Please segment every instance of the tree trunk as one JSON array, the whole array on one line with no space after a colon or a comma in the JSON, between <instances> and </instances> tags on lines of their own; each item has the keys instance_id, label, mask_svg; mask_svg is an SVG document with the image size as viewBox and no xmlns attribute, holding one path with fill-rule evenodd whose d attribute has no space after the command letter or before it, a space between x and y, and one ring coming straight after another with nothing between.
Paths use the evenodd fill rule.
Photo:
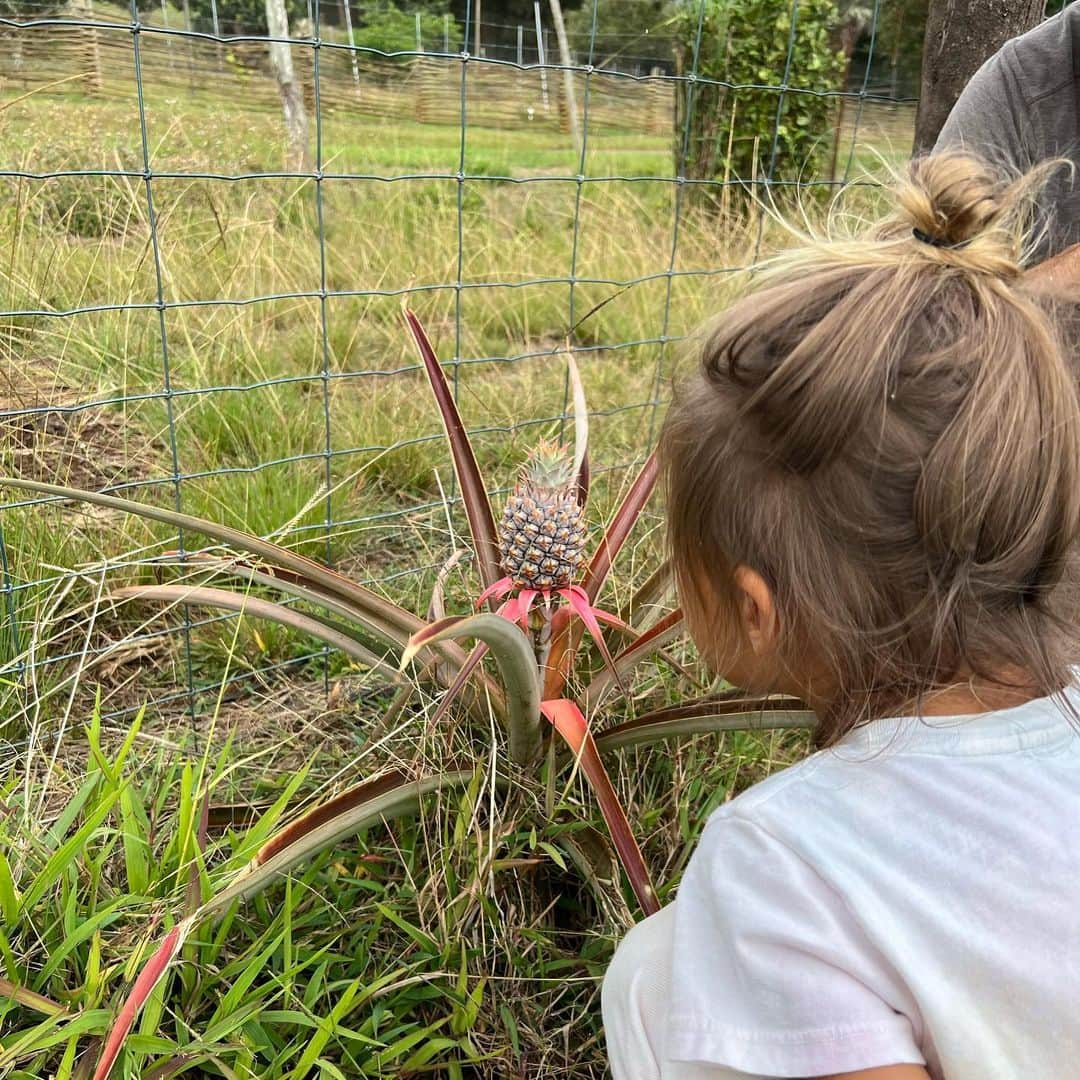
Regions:
<instances>
[{"instance_id":1,"label":"tree trunk","mask_svg":"<svg viewBox=\"0 0 1080 1080\"><path fill-rule=\"evenodd\" d=\"M924 44L920 101L917 109L914 154L930 151L943 125L962 90L981 65L1010 39L1032 28L1042 19L1046 0L933 0L928 14Z\"/></svg>"},{"instance_id":2,"label":"tree trunk","mask_svg":"<svg viewBox=\"0 0 1080 1080\"><path fill-rule=\"evenodd\" d=\"M268 42L271 64L275 73L282 102L287 138L286 169L290 171L310 171L310 164L308 141L308 121L304 103L302 86L295 73L290 45L281 40ZM268 33L270 38L285 39L289 37L289 29L284 0L265 0Z\"/></svg>"}]
</instances>

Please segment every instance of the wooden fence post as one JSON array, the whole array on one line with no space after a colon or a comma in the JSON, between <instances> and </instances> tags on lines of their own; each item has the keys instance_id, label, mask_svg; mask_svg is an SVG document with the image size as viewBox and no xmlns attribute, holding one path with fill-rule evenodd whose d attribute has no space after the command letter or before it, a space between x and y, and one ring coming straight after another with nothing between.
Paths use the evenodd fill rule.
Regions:
<instances>
[{"instance_id":1,"label":"wooden fence post","mask_svg":"<svg viewBox=\"0 0 1080 1080\"><path fill-rule=\"evenodd\" d=\"M314 48L300 47L296 51L294 61L297 77L301 84L305 109L308 113L314 115L316 108ZM295 28L296 37L314 39L313 22L305 17L297 21Z\"/></svg>"},{"instance_id":2,"label":"wooden fence post","mask_svg":"<svg viewBox=\"0 0 1080 1080\"><path fill-rule=\"evenodd\" d=\"M442 82L439 62L418 56L412 63L411 77L415 84L415 100L414 111L415 119L421 123L437 123L437 114L440 97L439 92Z\"/></svg>"},{"instance_id":3,"label":"wooden fence post","mask_svg":"<svg viewBox=\"0 0 1080 1080\"><path fill-rule=\"evenodd\" d=\"M558 130L564 134L571 133L570 112L566 92L566 79L559 79L556 86L556 97L558 120Z\"/></svg>"},{"instance_id":4,"label":"wooden fence post","mask_svg":"<svg viewBox=\"0 0 1080 1080\"><path fill-rule=\"evenodd\" d=\"M102 73L98 30L94 27L80 27L79 32L79 45L77 49L78 62L84 74L83 86L87 94L99 93L102 89ZM93 18L92 0L73 0L70 10L73 16L89 20Z\"/></svg>"},{"instance_id":5,"label":"wooden fence post","mask_svg":"<svg viewBox=\"0 0 1080 1080\"><path fill-rule=\"evenodd\" d=\"M662 69L658 67L652 67L650 74L656 80L649 84L649 127L653 134L664 135L671 133L673 122L673 108L672 83L656 78L662 75Z\"/></svg>"}]
</instances>

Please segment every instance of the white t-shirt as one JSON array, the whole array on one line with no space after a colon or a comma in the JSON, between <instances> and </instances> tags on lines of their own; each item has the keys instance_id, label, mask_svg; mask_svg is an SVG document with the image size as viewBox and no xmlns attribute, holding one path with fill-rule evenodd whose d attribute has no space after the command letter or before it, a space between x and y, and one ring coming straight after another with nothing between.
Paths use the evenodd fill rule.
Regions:
<instances>
[{"instance_id":1,"label":"white t-shirt","mask_svg":"<svg viewBox=\"0 0 1080 1080\"><path fill-rule=\"evenodd\" d=\"M1080 1076L1080 735L1056 699L1042 699L1017 708L975 717L881 720L849 734L840 744L775 775L718 809L706 826L677 896L666 1053L672 1060L713 1063L760 1077L814 1077L896 1063L925 1063L934 1080L1063 1080ZM1069 691L1069 700L1080 711L1080 692Z\"/></svg>"}]
</instances>

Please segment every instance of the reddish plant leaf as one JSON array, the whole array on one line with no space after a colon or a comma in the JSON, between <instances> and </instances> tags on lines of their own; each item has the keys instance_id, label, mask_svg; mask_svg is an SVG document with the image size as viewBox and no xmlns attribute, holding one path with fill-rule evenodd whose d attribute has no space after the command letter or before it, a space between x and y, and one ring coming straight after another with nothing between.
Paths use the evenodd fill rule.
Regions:
<instances>
[{"instance_id":1,"label":"reddish plant leaf","mask_svg":"<svg viewBox=\"0 0 1080 1080\"><path fill-rule=\"evenodd\" d=\"M282 828L260 848L252 861L252 866L262 866L275 856L297 842L301 838L331 820L339 817L349 810L386 794L409 783L407 775L399 770L391 770L383 775L357 785L317 806L292 823Z\"/></svg>"},{"instance_id":2,"label":"reddish plant leaf","mask_svg":"<svg viewBox=\"0 0 1080 1080\"><path fill-rule=\"evenodd\" d=\"M597 617L597 613L590 602L586 593L578 586L571 586L566 589L559 590L560 594L566 598L571 608L589 630L613 679L625 694L626 691L602 633Z\"/></svg>"},{"instance_id":3,"label":"reddish plant leaf","mask_svg":"<svg viewBox=\"0 0 1080 1080\"><path fill-rule=\"evenodd\" d=\"M403 669L420 648L445 639L473 638L487 644L498 667L506 696L506 712L511 758L520 765L530 764L539 754L541 747L541 726L539 710L541 691L538 667L529 637L519 627L494 613L481 612L469 616L448 618L429 625L413 635L402 657Z\"/></svg>"},{"instance_id":4,"label":"reddish plant leaf","mask_svg":"<svg viewBox=\"0 0 1080 1080\"><path fill-rule=\"evenodd\" d=\"M443 421L471 532L481 579L485 587L494 584L501 576L494 518L490 501L469 437L435 352L418 318L411 311L405 310L405 317L421 357Z\"/></svg>"},{"instance_id":5,"label":"reddish plant leaf","mask_svg":"<svg viewBox=\"0 0 1080 1080\"><path fill-rule=\"evenodd\" d=\"M582 770L595 793L616 850L640 905L647 916L659 910L659 903L639 847L628 823L625 812L602 762L584 716L577 705L568 699L546 700L541 705L541 710L567 743L580 762Z\"/></svg>"},{"instance_id":6,"label":"reddish plant leaf","mask_svg":"<svg viewBox=\"0 0 1080 1080\"><path fill-rule=\"evenodd\" d=\"M191 924L185 921L172 929L139 974L131 991L125 1000L105 1042L93 1076L93 1080L106 1080L134 1023L138 1013L165 973L182 944Z\"/></svg>"},{"instance_id":7,"label":"reddish plant leaf","mask_svg":"<svg viewBox=\"0 0 1080 1080\"><path fill-rule=\"evenodd\" d=\"M488 650L488 646L481 641L469 654L464 664L442 698L431 721L432 725L437 725L443 720L450 707L462 692L467 681Z\"/></svg>"},{"instance_id":8,"label":"reddish plant leaf","mask_svg":"<svg viewBox=\"0 0 1080 1080\"><path fill-rule=\"evenodd\" d=\"M354 635L350 628L315 615L306 614L286 605L241 592L194 585L154 585L121 588L109 595L114 598L152 601L193 606L203 606L230 611L275 622L311 635L372 669L394 676L394 666L376 654Z\"/></svg>"},{"instance_id":9,"label":"reddish plant leaf","mask_svg":"<svg viewBox=\"0 0 1080 1080\"><path fill-rule=\"evenodd\" d=\"M621 680L627 678L636 666L659 651L682 632L682 611L677 608L671 612L640 636L614 658L613 668ZM612 672L606 668L598 673L581 693L580 700L590 709L595 709L617 681Z\"/></svg>"},{"instance_id":10,"label":"reddish plant leaf","mask_svg":"<svg viewBox=\"0 0 1080 1080\"><path fill-rule=\"evenodd\" d=\"M463 788L473 779L473 771L442 773L410 781L398 770L365 782L316 807L266 840L249 864L193 914L179 923L167 936L140 973L107 1037L93 1080L106 1080L139 1012L194 927L229 906L233 901L254 895L295 866L369 825L415 812L424 796L447 787Z\"/></svg>"},{"instance_id":11,"label":"reddish plant leaf","mask_svg":"<svg viewBox=\"0 0 1080 1080\"><path fill-rule=\"evenodd\" d=\"M655 487L658 474L658 460L655 450L647 460L611 519L586 571L581 584L594 604L614 561L640 516Z\"/></svg>"},{"instance_id":12,"label":"reddish plant leaf","mask_svg":"<svg viewBox=\"0 0 1080 1080\"><path fill-rule=\"evenodd\" d=\"M630 746L656 742L672 737L686 737L697 734L734 730L768 730L813 727L816 722L815 714L799 699L788 697L746 697L737 692L719 697L699 700L651 712L600 732L596 736L597 748L603 753Z\"/></svg>"},{"instance_id":13,"label":"reddish plant leaf","mask_svg":"<svg viewBox=\"0 0 1080 1080\"><path fill-rule=\"evenodd\" d=\"M656 452L650 455L613 516L586 570L581 583L591 602L595 602L616 558L654 490L658 472ZM563 696L572 670L574 656L581 642L583 625L567 625L552 631L552 641L545 676L544 697L553 699Z\"/></svg>"},{"instance_id":14,"label":"reddish plant leaf","mask_svg":"<svg viewBox=\"0 0 1080 1080\"><path fill-rule=\"evenodd\" d=\"M449 787L462 788L473 778L473 771L460 771L434 774L414 780L404 779L404 773L393 770L387 774L361 783L325 803L317 806L275 834L265 843L252 860L231 882L208 900L196 915L201 920L219 913L236 900L255 895L289 870L363 828L417 812L423 798L431 793Z\"/></svg>"}]
</instances>

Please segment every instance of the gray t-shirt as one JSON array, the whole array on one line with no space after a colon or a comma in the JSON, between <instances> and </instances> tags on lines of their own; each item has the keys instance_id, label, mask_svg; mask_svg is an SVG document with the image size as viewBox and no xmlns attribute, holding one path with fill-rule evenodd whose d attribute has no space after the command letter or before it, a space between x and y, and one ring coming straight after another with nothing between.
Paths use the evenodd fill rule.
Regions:
<instances>
[{"instance_id":1,"label":"gray t-shirt","mask_svg":"<svg viewBox=\"0 0 1080 1080\"><path fill-rule=\"evenodd\" d=\"M1080 2L1074 2L1053 18L1007 44L981 67L960 95L939 136L934 150L964 147L991 162L1005 165L1011 172L1024 171L1040 161L1061 156L1072 161L1077 170L1074 178L1064 166L1053 174L1040 200L1037 229L1046 228L1031 262L1038 262L1080 241Z\"/></svg>"}]
</instances>

